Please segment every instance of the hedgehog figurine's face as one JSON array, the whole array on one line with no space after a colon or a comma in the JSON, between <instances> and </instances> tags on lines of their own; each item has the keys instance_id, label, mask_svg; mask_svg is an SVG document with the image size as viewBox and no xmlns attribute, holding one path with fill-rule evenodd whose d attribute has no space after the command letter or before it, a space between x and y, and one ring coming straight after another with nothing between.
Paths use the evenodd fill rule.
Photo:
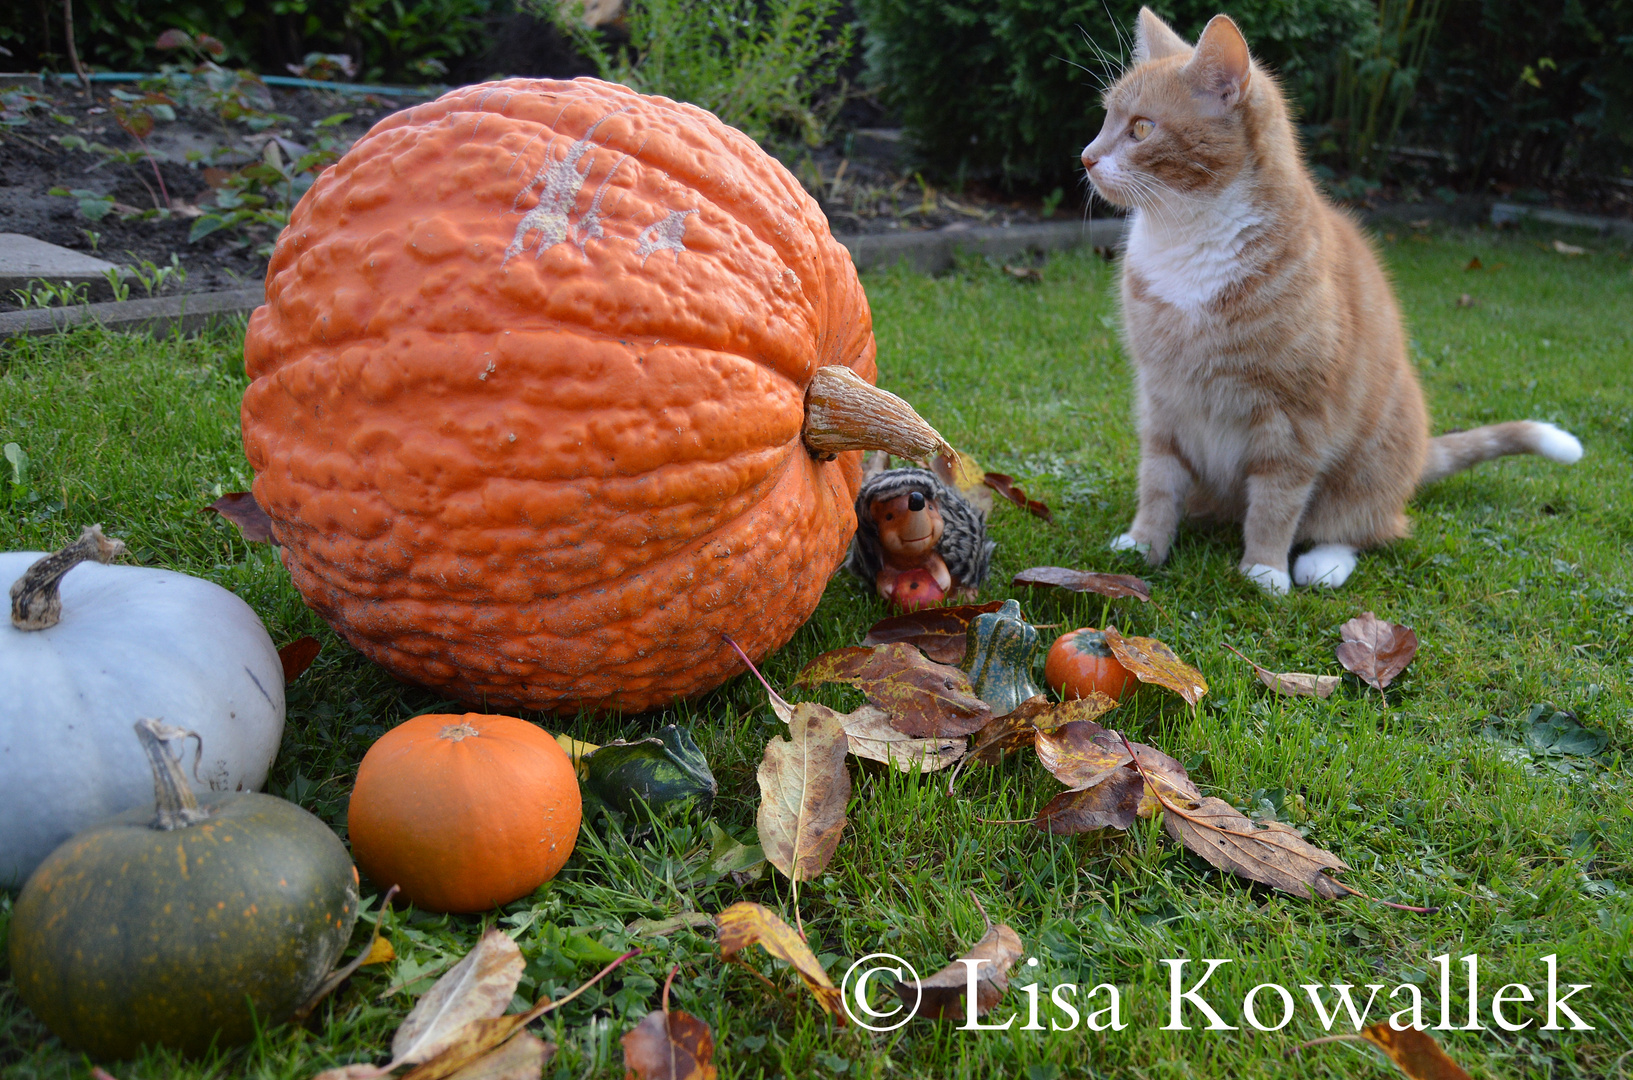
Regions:
<instances>
[{"instance_id":1,"label":"hedgehog figurine's face","mask_svg":"<svg viewBox=\"0 0 1633 1080\"><path fill-rule=\"evenodd\" d=\"M936 548L944 533L943 518L933 502L929 501L922 492L913 491L891 499L874 501L868 509L878 532L886 563L902 569L907 569L921 564Z\"/></svg>"}]
</instances>

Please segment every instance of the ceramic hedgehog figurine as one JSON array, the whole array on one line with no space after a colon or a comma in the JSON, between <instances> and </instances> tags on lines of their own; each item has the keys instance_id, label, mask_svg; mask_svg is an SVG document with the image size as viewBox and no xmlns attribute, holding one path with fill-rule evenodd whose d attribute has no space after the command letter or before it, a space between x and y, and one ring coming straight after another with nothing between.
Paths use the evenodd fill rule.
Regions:
<instances>
[{"instance_id":1,"label":"ceramic hedgehog figurine","mask_svg":"<svg viewBox=\"0 0 1633 1080\"><path fill-rule=\"evenodd\" d=\"M983 515L955 490L924 469L908 468L880 472L862 483L855 506L858 525L847 564L853 573L873 584L881 596L910 612L957 592L973 594L986 575L997 544L986 537Z\"/></svg>"}]
</instances>

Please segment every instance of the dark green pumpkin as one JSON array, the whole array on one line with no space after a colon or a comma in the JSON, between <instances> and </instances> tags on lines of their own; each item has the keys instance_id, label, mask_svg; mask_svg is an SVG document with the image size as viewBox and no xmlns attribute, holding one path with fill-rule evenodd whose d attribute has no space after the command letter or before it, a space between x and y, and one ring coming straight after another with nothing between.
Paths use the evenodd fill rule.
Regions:
<instances>
[{"instance_id":1,"label":"dark green pumpkin","mask_svg":"<svg viewBox=\"0 0 1633 1080\"><path fill-rule=\"evenodd\" d=\"M976 694L991 706L994 716L1006 715L1028 699L1043 692L1032 680L1031 673L1040 642L1038 630L1025 621L1018 603L1012 599L1004 602L997 611L977 615L969 624L964 665Z\"/></svg>"},{"instance_id":2,"label":"dark green pumpkin","mask_svg":"<svg viewBox=\"0 0 1633 1080\"><path fill-rule=\"evenodd\" d=\"M707 817L718 786L703 754L686 730L670 723L653 736L632 742L615 742L600 747L584 758L583 791L592 811L603 805L642 820L652 813L672 820L692 816Z\"/></svg>"},{"instance_id":3,"label":"dark green pumpkin","mask_svg":"<svg viewBox=\"0 0 1633 1080\"><path fill-rule=\"evenodd\" d=\"M60 845L34 872L17 898L10 925L11 974L19 997L64 1043L100 1059L130 1058L143 1044L161 1045L191 1054L250 1041L256 1028L287 1019L329 972L348 941L358 912L357 876L345 847L322 821L290 802L256 793L224 793L201 800L169 829L156 828L153 810L133 811L93 826Z\"/></svg>"}]
</instances>

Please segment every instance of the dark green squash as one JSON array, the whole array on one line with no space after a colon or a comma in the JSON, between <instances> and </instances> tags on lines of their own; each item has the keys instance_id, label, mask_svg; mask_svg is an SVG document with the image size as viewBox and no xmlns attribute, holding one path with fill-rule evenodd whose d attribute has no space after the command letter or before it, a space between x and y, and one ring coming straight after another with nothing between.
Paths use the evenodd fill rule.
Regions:
<instances>
[{"instance_id":1,"label":"dark green squash","mask_svg":"<svg viewBox=\"0 0 1633 1080\"><path fill-rule=\"evenodd\" d=\"M101 1060L132 1057L143 1044L162 1045L188 1054L248 1042L257 1028L287 1019L330 971L349 939L358 912L357 876L344 845L322 821L290 802L256 793L223 793L196 801L164 740L191 734L147 719L135 725L154 769L158 809L129 812L82 831L53 851L28 879L17 899L10 926L11 975L19 997L66 1044Z\"/></svg>"},{"instance_id":2,"label":"dark green squash","mask_svg":"<svg viewBox=\"0 0 1633 1080\"><path fill-rule=\"evenodd\" d=\"M653 736L632 742L615 742L600 747L584 757L583 792L591 809L586 816L605 806L642 821L652 814L672 821L691 817L706 818L718 788L707 761L688 731L670 723Z\"/></svg>"},{"instance_id":3,"label":"dark green squash","mask_svg":"<svg viewBox=\"0 0 1633 1080\"><path fill-rule=\"evenodd\" d=\"M1025 621L1018 603L1012 599L1004 602L997 611L978 615L971 620L967 633L967 646L964 665L975 693L990 705L994 716L1006 715L1028 699L1043 692L1032 680L1032 669L1040 641L1038 630Z\"/></svg>"}]
</instances>

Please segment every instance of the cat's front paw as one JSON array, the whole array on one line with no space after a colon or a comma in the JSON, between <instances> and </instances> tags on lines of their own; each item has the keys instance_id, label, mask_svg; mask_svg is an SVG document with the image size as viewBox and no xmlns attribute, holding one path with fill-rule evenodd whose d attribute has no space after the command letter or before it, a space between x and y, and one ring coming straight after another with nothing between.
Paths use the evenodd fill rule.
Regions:
<instances>
[{"instance_id":1,"label":"cat's front paw","mask_svg":"<svg viewBox=\"0 0 1633 1080\"><path fill-rule=\"evenodd\" d=\"M1112 540L1109 546L1111 551L1137 551L1143 554L1149 554L1151 549L1150 543L1138 540L1129 532L1125 532Z\"/></svg>"},{"instance_id":2,"label":"cat's front paw","mask_svg":"<svg viewBox=\"0 0 1633 1080\"><path fill-rule=\"evenodd\" d=\"M1293 562L1292 579L1299 587L1314 585L1330 588L1336 588L1344 584L1357 566L1356 549L1344 544L1325 544L1313 548L1301 555Z\"/></svg>"},{"instance_id":3,"label":"cat's front paw","mask_svg":"<svg viewBox=\"0 0 1633 1080\"><path fill-rule=\"evenodd\" d=\"M1286 595L1291 590L1292 580L1288 573L1265 564L1252 564L1241 569L1245 576L1270 594L1278 596Z\"/></svg>"}]
</instances>

